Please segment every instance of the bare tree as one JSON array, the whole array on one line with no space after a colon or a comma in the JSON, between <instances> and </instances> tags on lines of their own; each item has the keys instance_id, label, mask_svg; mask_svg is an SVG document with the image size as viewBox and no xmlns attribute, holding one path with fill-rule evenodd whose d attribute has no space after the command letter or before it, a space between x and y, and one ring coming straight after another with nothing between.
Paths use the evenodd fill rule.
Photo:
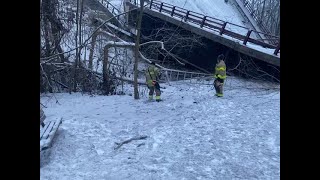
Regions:
<instances>
[{"instance_id":1,"label":"bare tree","mask_svg":"<svg viewBox=\"0 0 320 180\"><path fill-rule=\"evenodd\" d=\"M138 74L137 68L138 68L139 49L140 46L139 45L140 41L141 27L143 12L144 0L140 0L140 10L138 18L137 31L137 35L135 45L135 49L134 53L135 53L134 72L134 99L139 99L138 84L137 80Z\"/></svg>"},{"instance_id":2,"label":"bare tree","mask_svg":"<svg viewBox=\"0 0 320 180\"><path fill-rule=\"evenodd\" d=\"M182 30L178 28L173 28L166 24L164 24L161 28L153 29L149 36L142 36L143 41L147 42L156 40L164 43L165 49L160 48L159 44L149 44L148 46L144 46L141 50L147 58L152 59L163 65L165 64L174 66L175 65L184 65L189 62L183 60L179 55L187 51L191 51L195 48L203 46L202 37L198 35L191 33L187 33ZM162 59L161 63L159 59Z\"/></svg>"},{"instance_id":3,"label":"bare tree","mask_svg":"<svg viewBox=\"0 0 320 180\"><path fill-rule=\"evenodd\" d=\"M106 32L107 28L102 28L104 24L110 20L110 19L103 22L92 31L90 36L85 40L83 41L82 14L82 0L77 0L77 12L68 13L67 18L61 22L68 21L65 26L69 28L65 31L69 33L63 38L61 37L63 33L58 34L59 39L56 44L60 46L62 44L70 49L63 52L61 52L56 48L51 29L51 24L49 20L47 22L47 32L42 20L41 33L41 40L42 44L41 48L40 69L41 74L40 79L41 84L45 84L50 89L49 92L54 92L66 89L69 89L69 92L74 91L92 91L95 89L103 89L103 75L92 68L95 57L97 62L101 61L104 54L103 50L106 41L113 39L111 36L114 36L114 41L123 41L114 34ZM105 67L107 70L106 76L108 81L112 81L110 85L115 82L114 79L121 79L121 80L123 86L123 81L127 81L125 75L127 72L129 65L124 63L124 59L120 64L117 58L121 54L121 50L116 50L115 57L109 58L109 62ZM135 75L134 76L136 84L135 89L135 98L139 98L139 92L137 78L139 72L138 69L138 60L140 56L140 38L137 38L135 47L138 53L135 53L136 67L133 67ZM89 69L82 65L81 58L80 60L81 49L87 45L91 46L89 58ZM72 24L78 27L76 32L70 31ZM140 24L140 28L136 28L140 30L139 37L141 34L141 27L142 15L141 13ZM108 38L100 34L104 31L104 33L109 35ZM66 61L61 61L61 56L65 57ZM119 65L118 68L111 67L110 65ZM60 81L63 77L68 81L66 82ZM76 17L76 23L73 22L73 15ZM121 73L117 77L113 75L118 72ZM74 59L74 62L70 62L66 59ZM172 50L172 47L165 51L169 52ZM126 59L130 59L130 55L126 55ZM57 15L57 20L62 20L58 17ZM143 9L143 0L141 6ZM63 14L57 14L61 17ZM48 1L56 1L54 0L45 0ZM75 47L71 46L76 43ZM90 43L89 40L93 40ZM96 43L99 46L95 46ZM75 54L70 52L76 52Z\"/></svg>"},{"instance_id":4,"label":"bare tree","mask_svg":"<svg viewBox=\"0 0 320 180\"><path fill-rule=\"evenodd\" d=\"M251 12L254 17L256 17L257 23L261 26L266 27L269 32L277 36L281 35L280 34L280 0L242 0L243 2L248 3L248 6L251 6L253 11Z\"/></svg>"},{"instance_id":5,"label":"bare tree","mask_svg":"<svg viewBox=\"0 0 320 180\"><path fill-rule=\"evenodd\" d=\"M257 80L273 82L280 83L280 79L278 79L276 74L279 74L280 71L279 68L271 65L259 65L252 57L238 53L238 58L234 60L238 60L238 62L235 66L227 68L227 73L230 74L238 75L245 78ZM264 69L269 69L268 72Z\"/></svg>"},{"instance_id":6,"label":"bare tree","mask_svg":"<svg viewBox=\"0 0 320 180\"><path fill-rule=\"evenodd\" d=\"M44 41L44 46L40 48L40 57L47 57L56 52L60 54L57 58L53 59L62 63L67 62L67 58L64 55L60 43L66 32L64 27L57 15L57 7L59 7L59 0L41 0L40 19L41 37L40 41L42 45ZM47 86L49 92L53 92L52 82L52 67L48 66L40 66L40 72L41 92L45 91ZM62 81L65 82L65 78L61 78Z\"/></svg>"},{"instance_id":7,"label":"bare tree","mask_svg":"<svg viewBox=\"0 0 320 180\"><path fill-rule=\"evenodd\" d=\"M98 33L94 33L94 35L92 37L92 42L89 54L89 61L88 68L92 70L93 66L92 67L93 63L93 56L96 43L96 38L97 40Z\"/></svg>"}]
</instances>

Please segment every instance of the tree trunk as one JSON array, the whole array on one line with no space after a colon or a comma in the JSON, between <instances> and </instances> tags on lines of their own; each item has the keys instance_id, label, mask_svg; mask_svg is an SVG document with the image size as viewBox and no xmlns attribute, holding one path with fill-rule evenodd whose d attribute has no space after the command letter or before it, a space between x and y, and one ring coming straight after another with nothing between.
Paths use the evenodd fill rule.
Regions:
<instances>
[{"instance_id":1,"label":"tree trunk","mask_svg":"<svg viewBox=\"0 0 320 180\"><path fill-rule=\"evenodd\" d=\"M54 45L55 45L52 53L54 53L57 49L57 52L59 53L60 61L63 62L61 63L66 62L66 60L64 56L63 51L60 45L61 40L63 35L60 35L60 32L58 28L52 23L51 24L51 30L53 37Z\"/></svg>"},{"instance_id":2,"label":"tree trunk","mask_svg":"<svg viewBox=\"0 0 320 180\"><path fill-rule=\"evenodd\" d=\"M50 46L49 29L49 18L48 18L50 15L49 5L51 4L50 1L51 0L44 0L42 4L42 11L43 19L44 29L45 39L44 37L45 41L45 55L46 57L50 56Z\"/></svg>"},{"instance_id":3,"label":"tree trunk","mask_svg":"<svg viewBox=\"0 0 320 180\"><path fill-rule=\"evenodd\" d=\"M108 61L108 48L110 47L106 46L104 48L103 66L103 94L105 95L109 95L110 90L109 79Z\"/></svg>"},{"instance_id":4,"label":"tree trunk","mask_svg":"<svg viewBox=\"0 0 320 180\"><path fill-rule=\"evenodd\" d=\"M134 71L134 99L139 99L138 84L137 78L138 74L137 68L138 68L139 49L141 31L141 27L143 11L144 0L140 0L140 10L138 19L137 30L137 35L135 45L135 54Z\"/></svg>"},{"instance_id":5,"label":"tree trunk","mask_svg":"<svg viewBox=\"0 0 320 180\"><path fill-rule=\"evenodd\" d=\"M96 41L98 34L98 32L96 32L92 37L91 50L90 48L89 59L89 63L88 67L91 71L93 67L93 56L95 47Z\"/></svg>"},{"instance_id":6,"label":"tree trunk","mask_svg":"<svg viewBox=\"0 0 320 180\"><path fill-rule=\"evenodd\" d=\"M48 25L49 27L48 21L45 17L44 19L44 27L45 39L44 37L45 41L45 48L46 46L45 51L45 56L48 57L50 56L50 45L49 38L49 34Z\"/></svg>"},{"instance_id":7,"label":"tree trunk","mask_svg":"<svg viewBox=\"0 0 320 180\"><path fill-rule=\"evenodd\" d=\"M79 18L80 18L79 21L79 45L83 44L82 43L82 22L83 6L83 0L80 0L80 11L79 15L80 13ZM79 50L78 58L79 64L77 65L80 65L81 57L81 53L82 47L80 47Z\"/></svg>"},{"instance_id":8,"label":"tree trunk","mask_svg":"<svg viewBox=\"0 0 320 180\"><path fill-rule=\"evenodd\" d=\"M77 82L77 72L78 64L79 50L80 49L76 48L76 54L74 67L73 72L73 91L76 92ZM76 27L75 42L75 46L78 47L78 41L79 25L79 0L77 0L77 4L76 17Z\"/></svg>"}]
</instances>

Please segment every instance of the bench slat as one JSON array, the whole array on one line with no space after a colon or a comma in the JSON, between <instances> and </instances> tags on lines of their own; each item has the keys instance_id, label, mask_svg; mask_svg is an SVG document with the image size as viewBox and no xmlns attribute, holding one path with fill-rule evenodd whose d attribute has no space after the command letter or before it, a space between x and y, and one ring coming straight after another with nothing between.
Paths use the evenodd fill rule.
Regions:
<instances>
[{"instance_id":1,"label":"bench slat","mask_svg":"<svg viewBox=\"0 0 320 180\"><path fill-rule=\"evenodd\" d=\"M50 127L52 127L54 122L50 121L47 123L46 123L44 128L40 129L40 141L42 139L45 133L49 133L50 129Z\"/></svg>"},{"instance_id":2,"label":"bench slat","mask_svg":"<svg viewBox=\"0 0 320 180\"><path fill-rule=\"evenodd\" d=\"M43 137L44 139L48 139L48 138L50 134L53 130L56 124L56 122L52 122L50 125L52 126L49 126L48 131L45 132Z\"/></svg>"},{"instance_id":3,"label":"bench slat","mask_svg":"<svg viewBox=\"0 0 320 180\"><path fill-rule=\"evenodd\" d=\"M40 153L43 149L44 150L49 147L55 134L59 127L59 126L62 122L62 118L58 119L54 121L50 121L47 123L48 125L40 140Z\"/></svg>"}]
</instances>

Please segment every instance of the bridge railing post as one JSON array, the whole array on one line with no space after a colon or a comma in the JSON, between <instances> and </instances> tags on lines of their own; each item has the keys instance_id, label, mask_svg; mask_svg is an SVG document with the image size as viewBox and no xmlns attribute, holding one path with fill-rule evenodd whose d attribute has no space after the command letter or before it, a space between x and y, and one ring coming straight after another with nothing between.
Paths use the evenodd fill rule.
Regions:
<instances>
[{"instance_id":1,"label":"bridge railing post","mask_svg":"<svg viewBox=\"0 0 320 180\"><path fill-rule=\"evenodd\" d=\"M153 0L151 0L150 5L150 7L148 8L152 9Z\"/></svg>"},{"instance_id":2,"label":"bridge railing post","mask_svg":"<svg viewBox=\"0 0 320 180\"><path fill-rule=\"evenodd\" d=\"M280 49L280 42L279 42L276 49L275 48L274 55L277 55Z\"/></svg>"},{"instance_id":3,"label":"bridge railing post","mask_svg":"<svg viewBox=\"0 0 320 180\"><path fill-rule=\"evenodd\" d=\"M201 23L200 27L203 28L204 24L205 24L206 18L208 16L204 16Z\"/></svg>"},{"instance_id":4,"label":"bridge railing post","mask_svg":"<svg viewBox=\"0 0 320 180\"><path fill-rule=\"evenodd\" d=\"M159 12L163 11L162 10L163 4L163 1L160 6Z\"/></svg>"},{"instance_id":5,"label":"bridge railing post","mask_svg":"<svg viewBox=\"0 0 320 180\"><path fill-rule=\"evenodd\" d=\"M244 3L244 7L246 7L248 3L249 2L245 0Z\"/></svg>"},{"instance_id":6,"label":"bridge railing post","mask_svg":"<svg viewBox=\"0 0 320 180\"><path fill-rule=\"evenodd\" d=\"M224 32L225 28L227 24L227 22L224 22L224 23L221 29L220 34L221 36Z\"/></svg>"},{"instance_id":7,"label":"bridge railing post","mask_svg":"<svg viewBox=\"0 0 320 180\"><path fill-rule=\"evenodd\" d=\"M171 14L171 16L173 16L176 6L173 6Z\"/></svg>"},{"instance_id":8,"label":"bridge railing post","mask_svg":"<svg viewBox=\"0 0 320 180\"><path fill-rule=\"evenodd\" d=\"M114 10L115 8L112 9L112 14L114 14Z\"/></svg>"},{"instance_id":9,"label":"bridge railing post","mask_svg":"<svg viewBox=\"0 0 320 180\"><path fill-rule=\"evenodd\" d=\"M252 31L253 30L249 30L247 33L247 34L244 40L243 44L246 45L247 42L249 38Z\"/></svg>"},{"instance_id":10,"label":"bridge railing post","mask_svg":"<svg viewBox=\"0 0 320 180\"><path fill-rule=\"evenodd\" d=\"M187 21L190 11L187 11L185 18L184 22L185 21Z\"/></svg>"}]
</instances>

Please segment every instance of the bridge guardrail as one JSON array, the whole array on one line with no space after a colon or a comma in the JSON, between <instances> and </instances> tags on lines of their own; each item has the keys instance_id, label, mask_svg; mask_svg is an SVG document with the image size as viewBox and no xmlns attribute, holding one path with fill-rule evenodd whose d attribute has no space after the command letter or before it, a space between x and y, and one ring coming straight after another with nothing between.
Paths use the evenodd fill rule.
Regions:
<instances>
[{"instance_id":1,"label":"bridge guardrail","mask_svg":"<svg viewBox=\"0 0 320 180\"><path fill-rule=\"evenodd\" d=\"M190 22L197 25L201 28L206 28L217 32L221 35L226 35L233 38L240 40L245 46L249 42L253 44L261 46L265 48L270 48L275 50L273 54L277 56L280 50L280 37L272 35L268 33L255 31L243 26L238 25L225 21L212 17L208 16L195 12L166 3L160 1L154 0L150 0L150 5L145 7L152 9L161 13L171 15L169 16L182 19L186 22ZM242 28L247 30L247 33L244 35L234 31L231 27L236 28ZM255 38L251 37L252 32L264 35L267 39L263 39ZM140 5L136 0L129 0L129 2L135 5ZM269 40L266 43L265 40Z\"/></svg>"}]
</instances>

